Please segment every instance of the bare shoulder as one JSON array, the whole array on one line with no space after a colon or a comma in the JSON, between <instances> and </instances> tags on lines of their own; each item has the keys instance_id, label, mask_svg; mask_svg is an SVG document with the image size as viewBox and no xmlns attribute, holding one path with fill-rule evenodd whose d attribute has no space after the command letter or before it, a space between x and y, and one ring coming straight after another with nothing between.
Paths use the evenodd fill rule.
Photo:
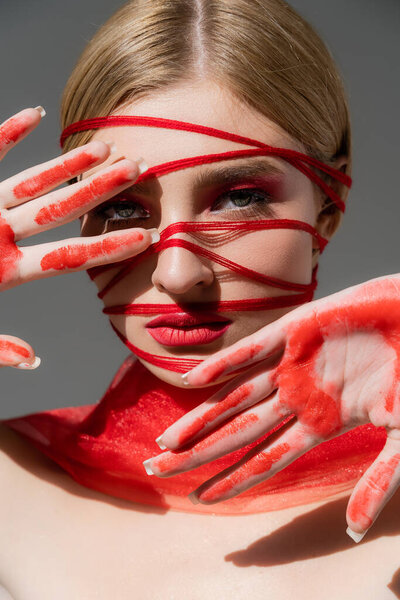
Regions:
<instances>
[{"instance_id":1,"label":"bare shoulder","mask_svg":"<svg viewBox=\"0 0 400 600\"><path fill-rule=\"evenodd\" d=\"M45 471L50 472L54 472L59 471L59 467L52 461L21 436L0 422L0 479L3 492L1 496L5 497L4 490L8 489L7 483L10 483L17 478L33 476L36 476Z\"/></svg>"},{"instance_id":2,"label":"bare shoulder","mask_svg":"<svg viewBox=\"0 0 400 600\"><path fill-rule=\"evenodd\" d=\"M18 466L24 459L27 454L26 442L17 434L9 428L1 423L0 424L0 475L2 482L2 488L4 484L4 478L12 475L13 472L17 470Z\"/></svg>"}]
</instances>

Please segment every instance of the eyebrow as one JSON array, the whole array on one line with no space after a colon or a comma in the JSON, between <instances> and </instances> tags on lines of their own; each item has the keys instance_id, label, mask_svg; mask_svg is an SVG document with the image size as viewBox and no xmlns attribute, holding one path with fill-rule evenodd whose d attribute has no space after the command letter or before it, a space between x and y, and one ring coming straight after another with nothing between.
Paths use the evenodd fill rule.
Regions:
<instances>
[{"instance_id":1,"label":"eyebrow","mask_svg":"<svg viewBox=\"0 0 400 600\"><path fill-rule=\"evenodd\" d=\"M208 168L196 175L193 185L195 191L213 185L221 185L239 180L244 178L255 177L263 175L274 176L283 176L286 171L274 165L267 159L261 157L243 162L243 160L237 160L237 164L230 166L221 166L214 168ZM150 194L149 185L153 179L149 179L132 185L127 191L132 191L146 195Z\"/></svg>"}]
</instances>

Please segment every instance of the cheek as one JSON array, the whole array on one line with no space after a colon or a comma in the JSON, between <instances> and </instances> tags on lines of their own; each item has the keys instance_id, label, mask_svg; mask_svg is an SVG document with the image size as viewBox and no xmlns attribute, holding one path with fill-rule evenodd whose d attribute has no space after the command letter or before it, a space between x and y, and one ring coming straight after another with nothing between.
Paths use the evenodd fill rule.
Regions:
<instances>
[{"instance_id":1,"label":"cheek","mask_svg":"<svg viewBox=\"0 0 400 600\"><path fill-rule=\"evenodd\" d=\"M98 275L92 282L96 287L98 292L102 291L112 278L119 272L120 268L109 269L110 270ZM122 301L120 292L118 290L123 287L123 283L121 282L120 286L116 286L109 291L104 299L101 300L104 306L109 306L115 304L120 304L126 301Z\"/></svg>"},{"instance_id":2,"label":"cheek","mask_svg":"<svg viewBox=\"0 0 400 600\"><path fill-rule=\"evenodd\" d=\"M306 284L310 282L312 269L312 238L308 233L294 230L277 229L251 233L241 240L241 242L236 249L232 248L229 253L228 258L255 271L292 282ZM284 294L284 290L277 289L279 293ZM251 282L251 279L246 279L246 282Z\"/></svg>"},{"instance_id":3,"label":"cheek","mask_svg":"<svg viewBox=\"0 0 400 600\"><path fill-rule=\"evenodd\" d=\"M100 292L111 279L113 275L113 273L111 270L103 274L97 276L93 281L93 282L96 287L98 292Z\"/></svg>"},{"instance_id":4,"label":"cheek","mask_svg":"<svg viewBox=\"0 0 400 600\"><path fill-rule=\"evenodd\" d=\"M273 235L275 235L276 243L270 243L270 248L269 259L264 255L264 259L268 261L268 265L271 274L289 281L306 284L310 282L312 269L312 239L310 235L305 232L286 230L282 230L279 232L269 232Z\"/></svg>"}]
</instances>

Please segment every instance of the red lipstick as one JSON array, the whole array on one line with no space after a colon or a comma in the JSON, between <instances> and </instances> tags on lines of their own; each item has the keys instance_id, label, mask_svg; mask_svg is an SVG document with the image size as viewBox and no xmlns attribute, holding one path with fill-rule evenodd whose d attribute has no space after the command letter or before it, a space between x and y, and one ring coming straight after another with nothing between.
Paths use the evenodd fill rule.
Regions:
<instances>
[{"instance_id":1,"label":"red lipstick","mask_svg":"<svg viewBox=\"0 0 400 600\"><path fill-rule=\"evenodd\" d=\"M146 327L153 338L160 343L167 346L190 345L203 344L210 343L222 335L231 325L232 321L219 315L211 313L182 313L177 313L162 315L147 323Z\"/></svg>"}]
</instances>

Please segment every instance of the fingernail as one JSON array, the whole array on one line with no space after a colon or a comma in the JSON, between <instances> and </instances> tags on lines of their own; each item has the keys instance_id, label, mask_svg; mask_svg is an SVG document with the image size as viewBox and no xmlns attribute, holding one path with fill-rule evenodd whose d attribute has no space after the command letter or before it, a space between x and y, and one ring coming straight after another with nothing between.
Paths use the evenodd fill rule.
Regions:
<instances>
[{"instance_id":1,"label":"fingernail","mask_svg":"<svg viewBox=\"0 0 400 600\"><path fill-rule=\"evenodd\" d=\"M24 362L23 362L13 366L16 368L30 370L36 369L41 364L41 360L40 357L36 356L32 364Z\"/></svg>"},{"instance_id":2,"label":"fingernail","mask_svg":"<svg viewBox=\"0 0 400 600\"><path fill-rule=\"evenodd\" d=\"M157 229L155 228L147 230L151 233L151 237L152 243L156 243L160 241L160 235Z\"/></svg>"},{"instance_id":3,"label":"fingernail","mask_svg":"<svg viewBox=\"0 0 400 600\"><path fill-rule=\"evenodd\" d=\"M150 475L154 475L154 474L149 465L151 459L146 459L148 460L143 461L143 465L145 469L147 474Z\"/></svg>"},{"instance_id":4,"label":"fingernail","mask_svg":"<svg viewBox=\"0 0 400 600\"><path fill-rule=\"evenodd\" d=\"M111 155L112 154L116 152L116 146L115 142L111 141L106 141L105 143L109 146L110 150Z\"/></svg>"},{"instance_id":5,"label":"fingernail","mask_svg":"<svg viewBox=\"0 0 400 600\"><path fill-rule=\"evenodd\" d=\"M189 386L190 385L188 381L187 382L187 377L189 372L182 374L181 377L183 381L183 383L185 386Z\"/></svg>"},{"instance_id":6,"label":"fingernail","mask_svg":"<svg viewBox=\"0 0 400 600\"><path fill-rule=\"evenodd\" d=\"M191 492L188 496L188 499L194 504L198 504L199 502L198 498L195 496L195 492Z\"/></svg>"},{"instance_id":7,"label":"fingernail","mask_svg":"<svg viewBox=\"0 0 400 600\"><path fill-rule=\"evenodd\" d=\"M161 441L162 435L160 435L155 441L162 450L167 449L167 445L166 447Z\"/></svg>"},{"instance_id":8,"label":"fingernail","mask_svg":"<svg viewBox=\"0 0 400 600\"><path fill-rule=\"evenodd\" d=\"M355 532L348 527L346 530L346 533L357 543L358 543L362 540L366 533L367 532L361 533L359 533Z\"/></svg>"},{"instance_id":9,"label":"fingernail","mask_svg":"<svg viewBox=\"0 0 400 600\"><path fill-rule=\"evenodd\" d=\"M42 118L46 115L46 113L45 109L41 106L37 106L36 108L35 106L35 110L37 110L40 114Z\"/></svg>"},{"instance_id":10,"label":"fingernail","mask_svg":"<svg viewBox=\"0 0 400 600\"><path fill-rule=\"evenodd\" d=\"M148 165L142 157L139 157L136 161L138 165L140 174L142 174L149 169Z\"/></svg>"}]
</instances>

